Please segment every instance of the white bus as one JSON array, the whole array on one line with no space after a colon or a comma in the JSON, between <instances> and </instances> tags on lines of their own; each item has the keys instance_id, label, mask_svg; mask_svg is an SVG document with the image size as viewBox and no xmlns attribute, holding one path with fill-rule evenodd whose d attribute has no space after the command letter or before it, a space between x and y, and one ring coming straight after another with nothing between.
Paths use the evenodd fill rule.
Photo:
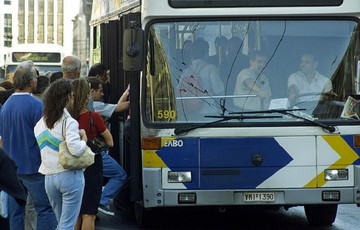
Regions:
<instances>
[{"instance_id":1,"label":"white bus","mask_svg":"<svg viewBox=\"0 0 360 230\"><path fill-rule=\"evenodd\" d=\"M7 51L7 47L3 47L0 51L0 80L3 80L5 77L5 62Z\"/></svg>"},{"instance_id":2,"label":"white bus","mask_svg":"<svg viewBox=\"0 0 360 230\"><path fill-rule=\"evenodd\" d=\"M54 72L61 71L61 64L64 57L70 53L62 46L54 44L20 44L8 49L6 56L5 63L5 69L6 79L11 78L12 73L14 72L18 64L23 61L29 60L33 61L35 66L38 70L41 76L42 75L49 71Z\"/></svg>"},{"instance_id":3,"label":"white bus","mask_svg":"<svg viewBox=\"0 0 360 230\"><path fill-rule=\"evenodd\" d=\"M122 151L121 146L124 141L121 128L126 117L116 117L113 134L118 136L120 148L115 151L130 176L129 196L137 221L144 225L158 209L171 208L215 207L222 211L228 207L253 206L264 208L304 206L308 222L313 225L330 225L335 221L338 204L360 204L360 108L358 104L360 99L360 0L229 0L144 0L139 1L107 1L95 1L91 26L92 60L101 61L111 69L111 98L117 100L129 82L131 86L131 144ZM217 68L218 76L199 73L202 82L210 88L202 88L191 82L183 83L183 77L189 67L198 61L197 47L186 47L201 40L208 43L208 60L217 53L215 48L224 49L210 68ZM305 64L315 69L315 79L309 79L308 85L327 82L326 90L313 91L289 97L291 82L288 78L294 73L305 77ZM238 67L244 64L246 72L251 72L258 60L249 58L253 50L266 54L267 59L262 59L260 71L254 72L251 84L242 83L243 76ZM270 87L271 95L267 95L270 105L247 108L245 103L254 99L262 100L263 96L257 89L266 84ZM239 41L227 47L214 45L217 37L225 37L224 44L232 38ZM317 59L309 64L302 54L310 54ZM203 107L195 109L187 106L196 100ZM237 90L245 87L249 90L246 94ZM123 201L115 199L115 204L124 205ZM267 76L268 82L262 79L262 75ZM192 92L185 96L180 92Z\"/></svg>"}]
</instances>

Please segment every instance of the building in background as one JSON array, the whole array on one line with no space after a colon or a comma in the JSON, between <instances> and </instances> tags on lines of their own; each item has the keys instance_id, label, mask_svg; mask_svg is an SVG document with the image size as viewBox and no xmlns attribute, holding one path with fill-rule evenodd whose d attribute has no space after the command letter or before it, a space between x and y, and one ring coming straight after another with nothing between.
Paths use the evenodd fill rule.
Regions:
<instances>
[{"instance_id":1,"label":"building in background","mask_svg":"<svg viewBox=\"0 0 360 230\"><path fill-rule=\"evenodd\" d=\"M22 0L19 0L17 5L18 7L18 13L17 17L18 21L18 27L17 42L18 44L37 43L43 43L56 44L64 46L64 0L30 0L26 1ZM13 1L14 3L17 1Z\"/></svg>"},{"instance_id":2,"label":"building in background","mask_svg":"<svg viewBox=\"0 0 360 230\"><path fill-rule=\"evenodd\" d=\"M79 13L74 17L73 22L73 48L72 52L74 55L79 57L82 63L82 67L81 76L87 76L89 70L90 44L90 30L89 23L91 16L92 4L92 0L80 0L80 6Z\"/></svg>"},{"instance_id":3,"label":"building in background","mask_svg":"<svg viewBox=\"0 0 360 230\"><path fill-rule=\"evenodd\" d=\"M21 44L36 44L40 43L53 44L64 46L68 53L73 53L73 38L74 24L73 22L76 15L79 15L79 10L82 0L0 0L0 67L4 65L4 57L7 48ZM86 33L84 33L84 41L86 41ZM82 25L85 26L87 31L88 24ZM84 58L84 62L86 62L86 58Z\"/></svg>"},{"instance_id":4,"label":"building in background","mask_svg":"<svg viewBox=\"0 0 360 230\"><path fill-rule=\"evenodd\" d=\"M12 6L12 1L10 0L4 0L0 2L0 78L4 78L4 71L3 67L5 63L5 58L7 50L7 48L12 46L13 34L13 15L15 15L15 10Z\"/></svg>"}]
</instances>

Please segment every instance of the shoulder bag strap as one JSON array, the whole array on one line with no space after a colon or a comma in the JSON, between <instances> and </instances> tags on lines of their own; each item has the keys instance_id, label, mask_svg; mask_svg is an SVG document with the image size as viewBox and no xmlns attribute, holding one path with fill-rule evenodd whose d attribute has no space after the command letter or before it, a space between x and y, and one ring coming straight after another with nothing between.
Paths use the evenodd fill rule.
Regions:
<instances>
[{"instance_id":1,"label":"shoulder bag strap","mask_svg":"<svg viewBox=\"0 0 360 230\"><path fill-rule=\"evenodd\" d=\"M89 111L89 129L90 127L89 133L94 133L93 130L93 120L92 113L93 112Z\"/></svg>"},{"instance_id":2,"label":"shoulder bag strap","mask_svg":"<svg viewBox=\"0 0 360 230\"><path fill-rule=\"evenodd\" d=\"M66 134L65 136L64 131L66 127L66 122L67 118L66 116L62 123L62 135L65 142L66 136Z\"/></svg>"}]
</instances>

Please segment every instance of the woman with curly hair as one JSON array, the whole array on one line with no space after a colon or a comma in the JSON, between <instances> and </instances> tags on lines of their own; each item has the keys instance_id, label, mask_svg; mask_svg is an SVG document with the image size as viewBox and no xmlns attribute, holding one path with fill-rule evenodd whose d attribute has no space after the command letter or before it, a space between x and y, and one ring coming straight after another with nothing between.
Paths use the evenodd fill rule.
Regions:
<instances>
[{"instance_id":1,"label":"woman with curly hair","mask_svg":"<svg viewBox=\"0 0 360 230\"><path fill-rule=\"evenodd\" d=\"M45 175L45 189L58 223L57 229L64 229L73 230L77 220L80 210L85 183L83 170L68 170L63 168L59 161L59 144L65 139L70 153L76 156L83 154L86 149L87 136L84 130L80 129L77 121L71 117L66 107L72 103L73 98L71 85L69 81L62 79L53 83L46 92L44 96L44 108L43 117L37 123L34 129L34 133L41 152L41 163L39 172Z\"/></svg>"},{"instance_id":2,"label":"woman with curly hair","mask_svg":"<svg viewBox=\"0 0 360 230\"><path fill-rule=\"evenodd\" d=\"M105 142L109 147L113 147L113 140L112 136L100 114L96 112L88 112L87 106L90 96L90 83L84 78L79 78L72 81L73 87L74 99L73 104L70 110L71 115L79 122L79 127L85 130L89 140L99 135L100 135L104 138ZM102 190L103 180L103 166L101 152L92 151L95 152L95 162L85 170L84 174L85 178L85 188L79 217L75 229L80 230L95 230L95 225L96 215L99 207Z\"/></svg>"}]
</instances>

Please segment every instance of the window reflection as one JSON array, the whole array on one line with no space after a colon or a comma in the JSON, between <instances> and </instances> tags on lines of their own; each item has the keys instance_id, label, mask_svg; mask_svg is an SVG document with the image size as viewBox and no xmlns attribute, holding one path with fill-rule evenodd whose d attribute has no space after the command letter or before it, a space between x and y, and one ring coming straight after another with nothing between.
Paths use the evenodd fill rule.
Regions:
<instances>
[{"instance_id":1,"label":"window reflection","mask_svg":"<svg viewBox=\"0 0 360 230\"><path fill-rule=\"evenodd\" d=\"M205 118L206 114L220 116L240 112L274 109L298 109L308 117L315 119L345 121L341 114L348 97L356 94L356 63L353 58L358 52L358 25L353 21L306 20L286 21L213 21L156 23L151 26L148 36L146 87L146 95L145 99L148 113L146 117L150 122L161 123L187 123L210 122L215 118ZM287 116L279 118L252 119L241 121L258 123L269 122L304 122ZM206 45L206 52L202 52L195 46L200 40ZM251 55L254 51L263 53L266 58L256 57L252 60ZM238 119L227 122L239 125ZM201 103L200 107L193 106Z\"/></svg>"}]
</instances>

